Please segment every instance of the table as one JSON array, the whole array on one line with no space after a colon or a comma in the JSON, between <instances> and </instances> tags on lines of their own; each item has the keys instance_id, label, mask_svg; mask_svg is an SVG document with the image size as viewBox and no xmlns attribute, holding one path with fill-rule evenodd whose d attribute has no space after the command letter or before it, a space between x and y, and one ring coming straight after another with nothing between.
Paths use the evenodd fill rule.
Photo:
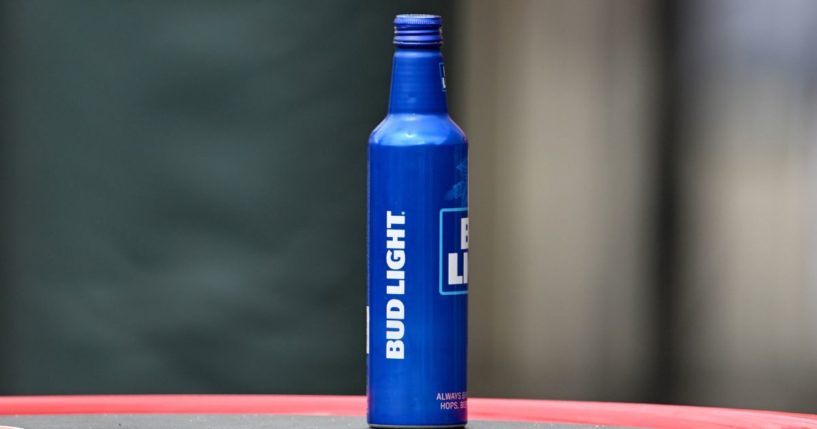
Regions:
<instances>
[{"instance_id":1,"label":"table","mask_svg":"<svg viewBox=\"0 0 817 429\"><path fill-rule=\"evenodd\" d=\"M365 428L366 399L360 396L260 395L110 395L106 396L0 396L0 425L26 429L111 428L177 429L200 428ZM670 429L693 428L817 428L817 415L764 411L682 406L614 403L504 399L469 398L469 428L481 429L498 428L524 429L551 428L622 427Z\"/></svg>"}]
</instances>

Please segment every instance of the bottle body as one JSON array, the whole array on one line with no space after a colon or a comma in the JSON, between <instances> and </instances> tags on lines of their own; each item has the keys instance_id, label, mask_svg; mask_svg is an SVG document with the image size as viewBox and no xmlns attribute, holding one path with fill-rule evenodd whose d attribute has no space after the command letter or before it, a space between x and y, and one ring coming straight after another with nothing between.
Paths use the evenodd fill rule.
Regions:
<instances>
[{"instance_id":1,"label":"bottle body","mask_svg":"<svg viewBox=\"0 0 817 429\"><path fill-rule=\"evenodd\" d=\"M463 135L455 132L456 126L444 116L411 121L411 125L389 123L404 122L404 118L387 118L381 131L389 136L373 135L369 147L369 163L368 262L369 304L368 379L369 423L376 426L460 426L466 423L467 293L468 211L467 144ZM401 139L409 128L416 130L416 122L426 122L424 131L417 131L411 138ZM404 129L395 134L389 132L393 128Z\"/></svg>"},{"instance_id":2,"label":"bottle body","mask_svg":"<svg viewBox=\"0 0 817 429\"><path fill-rule=\"evenodd\" d=\"M438 50L408 50L395 53L390 113L372 134L369 141L368 210L368 299L367 314L368 422L372 427L460 427L467 422L467 377L468 209L468 148L465 134L447 115L442 60Z\"/></svg>"}]
</instances>

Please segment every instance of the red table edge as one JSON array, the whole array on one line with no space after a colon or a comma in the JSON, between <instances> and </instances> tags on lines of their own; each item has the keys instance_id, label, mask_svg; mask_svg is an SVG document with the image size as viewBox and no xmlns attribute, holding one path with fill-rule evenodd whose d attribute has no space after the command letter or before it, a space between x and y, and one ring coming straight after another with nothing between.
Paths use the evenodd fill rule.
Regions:
<instances>
[{"instance_id":1,"label":"red table edge","mask_svg":"<svg viewBox=\"0 0 817 429\"><path fill-rule=\"evenodd\" d=\"M663 429L698 428L817 428L817 415L813 415L767 411L668 405L511 399L468 398L469 420L569 423L623 426ZM74 396L0 396L0 415L89 414L263 414L357 416L366 416L366 398L362 396L261 395L81 395Z\"/></svg>"}]
</instances>

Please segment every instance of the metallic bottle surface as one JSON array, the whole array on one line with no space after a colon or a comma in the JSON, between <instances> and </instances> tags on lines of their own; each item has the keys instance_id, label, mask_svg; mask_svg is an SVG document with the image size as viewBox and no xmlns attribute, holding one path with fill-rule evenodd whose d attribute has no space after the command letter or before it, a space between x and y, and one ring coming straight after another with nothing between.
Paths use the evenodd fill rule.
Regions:
<instances>
[{"instance_id":1,"label":"metallic bottle surface","mask_svg":"<svg viewBox=\"0 0 817 429\"><path fill-rule=\"evenodd\" d=\"M369 140L368 213L368 302L367 311L368 423L374 427L459 427L467 422L467 305L468 283L468 180L467 141L463 132L448 115L444 66L440 48L442 42L440 17L429 15L398 15L395 19L395 49L388 115L372 133Z\"/></svg>"}]
</instances>

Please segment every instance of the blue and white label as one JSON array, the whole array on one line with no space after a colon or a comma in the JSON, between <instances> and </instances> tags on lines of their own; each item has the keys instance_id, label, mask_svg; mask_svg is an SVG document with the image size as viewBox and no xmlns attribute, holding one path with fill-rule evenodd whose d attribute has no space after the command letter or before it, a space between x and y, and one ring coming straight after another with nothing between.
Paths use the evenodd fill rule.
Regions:
<instances>
[{"instance_id":1,"label":"blue and white label","mask_svg":"<svg viewBox=\"0 0 817 429\"><path fill-rule=\"evenodd\" d=\"M391 145L369 142L368 272L369 344L368 366L369 422L379 426L400 427L462 427L467 419L467 326L469 243L467 144L449 141L445 144Z\"/></svg>"},{"instance_id":2,"label":"blue and white label","mask_svg":"<svg viewBox=\"0 0 817 429\"><path fill-rule=\"evenodd\" d=\"M468 263L469 229L468 207L440 209L439 218L439 292L442 295L459 295L468 293Z\"/></svg>"}]
</instances>

